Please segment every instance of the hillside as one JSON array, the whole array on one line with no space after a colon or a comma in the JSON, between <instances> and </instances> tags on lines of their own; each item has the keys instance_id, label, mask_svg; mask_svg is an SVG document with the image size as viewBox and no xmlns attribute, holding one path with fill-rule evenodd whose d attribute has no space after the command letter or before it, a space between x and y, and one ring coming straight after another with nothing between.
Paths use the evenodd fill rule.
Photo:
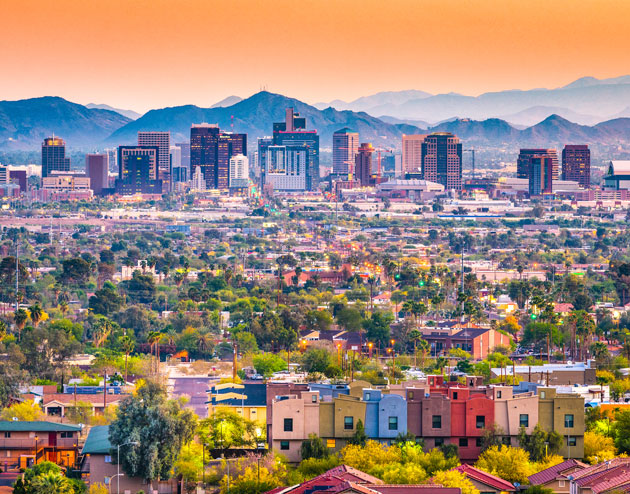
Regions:
<instances>
[{"instance_id":1,"label":"hillside","mask_svg":"<svg viewBox=\"0 0 630 494\"><path fill-rule=\"evenodd\" d=\"M258 137L271 135L273 122L284 120L286 107L292 107L307 119L307 129L317 129L322 147L329 147L334 131L344 127L349 127L359 132L362 140L369 141L380 146L395 147L403 132L416 132L421 130L414 126L388 123L362 112L340 111L330 108L319 110L298 100L280 95L264 91L256 94L229 107L203 108L191 105L149 111L138 120L131 122L114 132L106 141L111 144L133 142L139 130L171 131L174 141L188 140L190 136L190 127L192 123L217 123L223 130L230 131L233 122L233 131L247 133L251 146Z\"/></svg>"},{"instance_id":2,"label":"hillside","mask_svg":"<svg viewBox=\"0 0 630 494\"><path fill-rule=\"evenodd\" d=\"M0 101L0 148L7 150L28 150L38 148L44 138L55 134L64 138L68 144L76 148L91 147L100 142L114 131L130 122L130 119L113 111L102 109L91 109L58 97L42 97L15 101Z\"/></svg>"}]
</instances>

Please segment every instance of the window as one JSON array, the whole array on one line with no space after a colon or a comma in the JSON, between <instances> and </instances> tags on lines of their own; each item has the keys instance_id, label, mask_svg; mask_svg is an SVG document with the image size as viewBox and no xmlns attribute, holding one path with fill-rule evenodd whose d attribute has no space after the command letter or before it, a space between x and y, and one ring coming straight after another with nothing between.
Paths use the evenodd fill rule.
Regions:
<instances>
[{"instance_id":1,"label":"window","mask_svg":"<svg viewBox=\"0 0 630 494\"><path fill-rule=\"evenodd\" d=\"M326 444L328 449L329 448L335 448L336 444L335 439L327 439Z\"/></svg>"},{"instance_id":2,"label":"window","mask_svg":"<svg viewBox=\"0 0 630 494\"><path fill-rule=\"evenodd\" d=\"M468 447L468 439L466 438L460 438L459 441L459 447Z\"/></svg>"},{"instance_id":3,"label":"window","mask_svg":"<svg viewBox=\"0 0 630 494\"><path fill-rule=\"evenodd\" d=\"M509 446L511 445L511 437L507 436L504 436L502 439L502 444Z\"/></svg>"},{"instance_id":4,"label":"window","mask_svg":"<svg viewBox=\"0 0 630 494\"><path fill-rule=\"evenodd\" d=\"M453 392L453 399L456 400L458 399L458 392Z\"/></svg>"},{"instance_id":5,"label":"window","mask_svg":"<svg viewBox=\"0 0 630 494\"><path fill-rule=\"evenodd\" d=\"M444 439L442 438L435 438L435 447L440 447L444 445Z\"/></svg>"},{"instance_id":6,"label":"window","mask_svg":"<svg viewBox=\"0 0 630 494\"><path fill-rule=\"evenodd\" d=\"M252 409L251 412L251 414L256 414L256 410L254 409Z\"/></svg>"},{"instance_id":7,"label":"window","mask_svg":"<svg viewBox=\"0 0 630 494\"><path fill-rule=\"evenodd\" d=\"M567 439L567 445L570 446L576 446L577 444L577 438L574 436L569 436Z\"/></svg>"},{"instance_id":8,"label":"window","mask_svg":"<svg viewBox=\"0 0 630 494\"><path fill-rule=\"evenodd\" d=\"M441 415L433 415L432 418L432 428L436 429L440 429L442 426L442 419Z\"/></svg>"},{"instance_id":9,"label":"window","mask_svg":"<svg viewBox=\"0 0 630 494\"><path fill-rule=\"evenodd\" d=\"M558 485L560 487L565 487L565 481L563 480L559 480Z\"/></svg>"},{"instance_id":10,"label":"window","mask_svg":"<svg viewBox=\"0 0 630 494\"><path fill-rule=\"evenodd\" d=\"M11 432L4 432L4 437L6 438L10 438L11 436Z\"/></svg>"},{"instance_id":11,"label":"window","mask_svg":"<svg viewBox=\"0 0 630 494\"><path fill-rule=\"evenodd\" d=\"M485 416L481 415L483 416L476 416L476 427L477 429L481 429L485 428Z\"/></svg>"},{"instance_id":12,"label":"window","mask_svg":"<svg viewBox=\"0 0 630 494\"><path fill-rule=\"evenodd\" d=\"M499 400L502 396L502 392L503 391L499 390L497 391L497 395L496 395Z\"/></svg>"},{"instance_id":13,"label":"window","mask_svg":"<svg viewBox=\"0 0 630 494\"><path fill-rule=\"evenodd\" d=\"M564 423L565 428L573 428L574 426L574 415L572 414L565 414Z\"/></svg>"},{"instance_id":14,"label":"window","mask_svg":"<svg viewBox=\"0 0 630 494\"><path fill-rule=\"evenodd\" d=\"M61 432L61 438L73 438L74 434L74 433L70 431L65 431L67 432Z\"/></svg>"},{"instance_id":15,"label":"window","mask_svg":"<svg viewBox=\"0 0 630 494\"><path fill-rule=\"evenodd\" d=\"M409 393L407 393L407 397L408 396L410 400L413 400L413 391L409 391Z\"/></svg>"},{"instance_id":16,"label":"window","mask_svg":"<svg viewBox=\"0 0 630 494\"><path fill-rule=\"evenodd\" d=\"M104 458L104 462L107 463L112 463L112 457L109 455L105 455Z\"/></svg>"},{"instance_id":17,"label":"window","mask_svg":"<svg viewBox=\"0 0 630 494\"><path fill-rule=\"evenodd\" d=\"M281 441L280 444L280 449L283 450L289 450L289 441Z\"/></svg>"},{"instance_id":18,"label":"window","mask_svg":"<svg viewBox=\"0 0 630 494\"><path fill-rule=\"evenodd\" d=\"M317 402L317 395L313 394L315 395L312 395L312 402L315 403Z\"/></svg>"},{"instance_id":19,"label":"window","mask_svg":"<svg viewBox=\"0 0 630 494\"><path fill-rule=\"evenodd\" d=\"M520 414L519 422L519 426L521 427L525 427L525 428L529 427L529 415L527 414Z\"/></svg>"},{"instance_id":20,"label":"window","mask_svg":"<svg viewBox=\"0 0 630 494\"><path fill-rule=\"evenodd\" d=\"M293 431L293 419L291 418L285 418L284 421L284 431L291 432Z\"/></svg>"},{"instance_id":21,"label":"window","mask_svg":"<svg viewBox=\"0 0 630 494\"><path fill-rule=\"evenodd\" d=\"M482 447L482 439L481 437L477 437L476 440L476 447Z\"/></svg>"},{"instance_id":22,"label":"window","mask_svg":"<svg viewBox=\"0 0 630 494\"><path fill-rule=\"evenodd\" d=\"M398 430L398 417L396 416L390 416L389 419L389 430Z\"/></svg>"},{"instance_id":23,"label":"window","mask_svg":"<svg viewBox=\"0 0 630 494\"><path fill-rule=\"evenodd\" d=\"M347 416L345 417L344 418L344 429L347 430L351 430L354 428L353 425L353 417L351 416Z\"/></svg>"},{"instance_id":24,"label":"window","mask_svg":"<svg viewBox=\"0 0 630 494\"><path fill-rule=\"evenodd\" d=\"M372 398L371 397L370 393L366 393L365 397L366 396L365 400L366 398L366 401L368 401Z\"/></svg>"},{"instance_id":25,"label":"window","mask_svg":"<svg viewBox=\"0 0 630 494\"><path fill-rule=\"evenodd\" d=\"M546 397L546 393L545 391L541 391L540 393L540 397L541 399L545 399Z\"/></svg>"}]
</instances>

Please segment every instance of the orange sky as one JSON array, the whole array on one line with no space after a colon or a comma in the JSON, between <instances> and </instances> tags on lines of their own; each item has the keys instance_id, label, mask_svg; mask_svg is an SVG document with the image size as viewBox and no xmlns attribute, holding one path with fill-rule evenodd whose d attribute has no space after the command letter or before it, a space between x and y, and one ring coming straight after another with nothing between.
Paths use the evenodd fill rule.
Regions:
<instances>
[{"instance_id":1,"label":"orange sky","mask_svg":"<svg viewBox=\"0 0 630 494\"><path fill-rule=\"evenodd\" d=\"M312 103L338 98L347 100L384 90L420 89L435 93L454 91L469 94L512 88L557 87L587 74L602 78L630 73L630 0L105 0L5 0L0 17L0 99L14 99L55 94L80 103L97 102L137 110L191 103L205 107L231 94L249 96L265 84L270 91L293 96Z\"/></svg>"}]
</instances>

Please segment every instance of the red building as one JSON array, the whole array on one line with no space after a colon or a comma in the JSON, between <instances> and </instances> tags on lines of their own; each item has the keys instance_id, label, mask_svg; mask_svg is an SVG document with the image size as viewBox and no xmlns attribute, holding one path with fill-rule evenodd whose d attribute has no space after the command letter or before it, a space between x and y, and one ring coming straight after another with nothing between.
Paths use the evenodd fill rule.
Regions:
<instances>
[{"instance_id":1,"label":"red building","mask_svg":"<svg viewBox=\"0 0 630 494\"><path fill-rule=\"evenodd\" d=\"M590 188L590 150L587 145L566 145L562 152L562 179L577 182L586 189Z\"/></svg>"}]
</instances>

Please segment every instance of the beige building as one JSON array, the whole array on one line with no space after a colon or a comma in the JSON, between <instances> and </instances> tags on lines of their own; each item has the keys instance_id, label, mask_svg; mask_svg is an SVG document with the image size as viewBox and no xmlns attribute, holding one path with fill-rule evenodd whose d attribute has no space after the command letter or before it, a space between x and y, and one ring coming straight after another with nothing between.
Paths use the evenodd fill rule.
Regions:
<instances>
[{"instance_id":1,"label":"beige building","mask_svg":"<svg viewBox=\"0 0 630 494\"><path fill-rule=\"evenodd\" d=\"M494 401L494 419L495 423L504 433L504 440L509 440L511 446L517 446L517 437L521 427L525 427L528 434L531 434L539 420L538 409L538 397L533 392L521 393L514 395L512 386L493 386L488 389L488 394Z\"/></svg>"},{"instance_id":2,"label":"beige building","mask_svg":"<svg viewBox=\"0 0 630 494\"><path fill-rule=\"evenodd\" d=\"M422 165L422 144L427 136L424 134L419 134L407 135L403 134L402 139L402 172L403 178L406 173L420 173Z\"/></svg>"},{"instance_id":3,"label":"beige building","mask_svg":"<svg viewBox=\"0 0 630 494\"><path fill-rule=\"evenodd\" d=\"M278 396L273 400L274 420L272 424L272 448L286 456L290 462L299 462L301 458L300 450L303 440L311 434L320 436L319 395L318 391L303 391L300 396L296 395Z\"/></svg>"}]
</instances>

